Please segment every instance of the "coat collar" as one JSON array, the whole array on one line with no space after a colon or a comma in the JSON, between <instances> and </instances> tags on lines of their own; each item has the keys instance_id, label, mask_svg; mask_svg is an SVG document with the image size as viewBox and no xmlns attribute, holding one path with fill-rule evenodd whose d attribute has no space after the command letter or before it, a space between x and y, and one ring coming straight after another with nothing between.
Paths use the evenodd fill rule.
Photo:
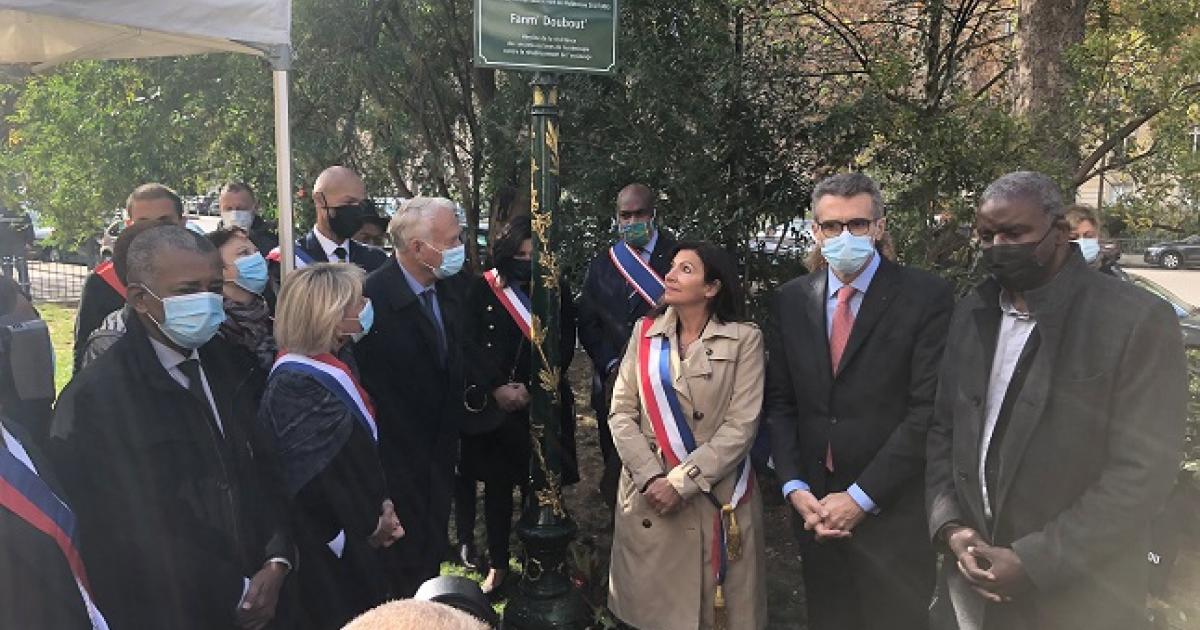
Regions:
<instances>
[{"instance_id":1,"label":"coat collar","mask_svg":"<svg viewBox=\"0 0 1200 630\"><path fill-rule=\"evenodd\" d=\"M651 325L645 334L649 336L666 336L674 340L678 324L678 316L674 307L668 305L663 314L653 320ZM699 339L706 341L715 338L721 337L735 340L739 338L739 329L736 323L730 322L721 322L714 317L709 320Z\"/></svg>"},{"instance_id":2,"label":"coat collar","mask_svg":"<svg viewBox=\"0 0 1200 630\"><path fill-rule=\"evenodd\" d=\"M848 365L892 304L901 288L899 269L895 264L880 256L879 265L870 281L852 328L850 336L841 358L839 373L844 372L844 368ZM826 334L826 326L819 327L822 334ZM825 312L823 301L822 314ZM828 298L823 295L823 300Z\"/></svg>"}]
</instances>

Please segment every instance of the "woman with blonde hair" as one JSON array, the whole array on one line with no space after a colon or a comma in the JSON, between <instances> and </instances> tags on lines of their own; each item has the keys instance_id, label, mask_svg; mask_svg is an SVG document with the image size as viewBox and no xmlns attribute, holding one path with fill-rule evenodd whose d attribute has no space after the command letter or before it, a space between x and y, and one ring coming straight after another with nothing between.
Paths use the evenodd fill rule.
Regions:
<instances>
[{"instance_id":1,"label":"woman with blonde hair","mask_svg":"<svg viewBox=\"0 0 1200 630\"><path fill-rule=\"evenodd\" d=\"M292 272L283 284L277 305L274 333L281 351L273 366L259 412L259 421L273 440L288 495L292 500L292 519L302 564L298 571L301 606L308 626L315 629L338 628L359 614L386 600L389 596L380 548L389 546L404 534L387 493L376 446L378 437L372 401L359 382L349 347L369 332L373 318L371 303L362 294L364 272L355 265L323 263Z\"/></svg>"}]
</instances>

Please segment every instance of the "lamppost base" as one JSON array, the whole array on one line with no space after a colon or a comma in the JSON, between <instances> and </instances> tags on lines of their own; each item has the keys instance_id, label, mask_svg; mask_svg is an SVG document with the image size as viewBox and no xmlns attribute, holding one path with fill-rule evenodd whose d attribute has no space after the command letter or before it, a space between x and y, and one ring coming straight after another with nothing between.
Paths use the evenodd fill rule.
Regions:
<instances>
[{"instance_id":1,"label":"lamppost base","mask_svg":"<svg viewBox=\"0 0 1200 630\"><path fill-rule=\"evenodd\" d=\"M518 535L525 547L524 570L517 595L506 606L504 616L505 627L517 630L582 630L591 625L593 615L590 607L570 580L566 565L567 547L578 528L570 518L555 518L542 511L535 523L524 517L518 525Z\"/></svg>"}]
</instances>

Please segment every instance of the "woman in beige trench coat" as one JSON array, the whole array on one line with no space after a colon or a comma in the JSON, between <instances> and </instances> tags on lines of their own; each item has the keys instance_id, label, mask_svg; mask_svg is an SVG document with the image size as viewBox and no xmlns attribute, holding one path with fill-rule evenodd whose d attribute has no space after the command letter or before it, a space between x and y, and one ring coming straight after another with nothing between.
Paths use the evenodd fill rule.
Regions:
<instances>
[{"instance_id":1,"label":"woman in beige trench coat","mask_svg":"<svg viewBox=\"0 0 1200 630\"><path fill-rule=\"evenodd\" d=\"M740 502L729 520L729 558L722 590L724 609L717 611L717 582L713 567L716 502L729 506L741 466L755 438L763 390L763 356L761 332L753 325L736 321L742 305L735 267L725 252L708 243L682 243L665 278L666 291L656 315L637 324L625 354L614 389L609 424L623 467L618 494L610 570L609 607L620 620L642 630L691 630L724 627L734 630L760 630L766 623L765 568L761 502L752 477L748 499ZM695 437L696 448L675 467L667 466L639 391L639 342L643 335L664 336L670 343L671 379L683 413Z\"/></svg>"}]
</instances>

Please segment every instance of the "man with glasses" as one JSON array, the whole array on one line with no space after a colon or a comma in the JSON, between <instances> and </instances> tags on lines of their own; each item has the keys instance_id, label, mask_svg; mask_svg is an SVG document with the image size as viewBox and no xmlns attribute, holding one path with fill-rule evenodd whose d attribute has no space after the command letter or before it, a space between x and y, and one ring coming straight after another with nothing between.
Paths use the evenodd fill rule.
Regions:
<instances>
[{"instance_id":1,"label":"man with glasses","mask_svg":"<svg viewBox=\"0 0 1200 630\"><path fill-rule=\"evenodd\" d=\"M618 193L616 219L620 240L590 262L585 277L578 311L578 336L592 363L593 371L591 404L596 413L600 446L606 469L601 485L601 493L610 504L614 504L620 466L607 422L612 381L635 322L644 317L657 303L663 292L662 278L669 271L676 242L672 236L656 227L655 193L645 184L632 183Z\"/></svg>"},{"instance_id":2,"label":"man with glasses","mask_svg":"<svg viewBox=\"0 0 1200 630\"><path fill-rule=\"evenodd\" d=\"M1112 277L1092 271L1071 238L1059 186L1040 172L1014 172L997 179L983 193L975 225L988 278L958 304L948 336L928 444L927 497L930 535L946 556L932 617L939 628L1048 630L1064 628L1120 630L1145 626L1150 521L1163 505L1179 468L1187 397L1187 370L1178 322L1168 302Z\"/></svg>"},{"instance_id":3,"label":"man with glasses","mask_svg":"<svg viewBox=\"0 0 1200 630\"><path fill-rule=\"evenodd\" d=\"M298 268L314 262L346 262L356 264L369 273L382 266L389 258L382 249L354 241L352 237L357 233L366 218L377 214L373 201L368 198L365 183L357 173L345 166L333 166L324 170L318 177L313 187L313 199L316 209L316 222L312 230L302 238L295 240L296 264ZM273 252L269 258L277 272L278 252Z\"/></svg>"},{"instance_id":4,"label":"man with glasses","mask_svg":"<svg viewBox=\"0 0 1200 630\"><path fill-rule=\"evenodd\" d=\"M819 183L812 194L815 239L820 248L819 267L779 288L769 340L765 414L770 425L774 460L786 498L798 515L793 519L801 546L809 625L814 630L920 629L928 626L927 609L934 582L934 557L926 534L923 497L926 432L936 388L937 371L954 299L948 283L928 273L898 265L881 256L878 245L884 234L883 202L876 182L861 173L838 174Z\"/></svg>"}]
</instances>

